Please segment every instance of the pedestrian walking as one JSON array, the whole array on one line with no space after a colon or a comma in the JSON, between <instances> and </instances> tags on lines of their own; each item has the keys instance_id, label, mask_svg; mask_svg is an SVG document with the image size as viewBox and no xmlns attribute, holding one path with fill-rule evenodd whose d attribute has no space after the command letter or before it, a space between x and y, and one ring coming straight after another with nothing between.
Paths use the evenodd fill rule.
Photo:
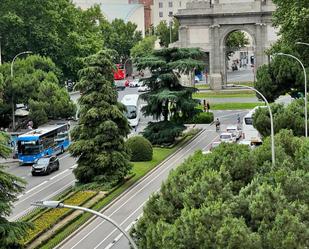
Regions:
<instances>
[{"instance_id":1,"label":"pedestrian walking","mask_svg":"<svg viewBox=\"0 0 309 249\"><path fill-rule=\"evenodd\" d=\"M207 110L207 106L205 98L203 101L203 109L205 113Z\"/></svg>"},{"instance_id":2,"label":"pedestrian walking","mask_svg":"<svg viewBox=\"0 0 309 249\"><path fill-rule=\"evenodd\" d=\"M210 108L210 105L208 101L207 100L206 107L207 112L209 112Z\"/></svg>"}]
</instances>

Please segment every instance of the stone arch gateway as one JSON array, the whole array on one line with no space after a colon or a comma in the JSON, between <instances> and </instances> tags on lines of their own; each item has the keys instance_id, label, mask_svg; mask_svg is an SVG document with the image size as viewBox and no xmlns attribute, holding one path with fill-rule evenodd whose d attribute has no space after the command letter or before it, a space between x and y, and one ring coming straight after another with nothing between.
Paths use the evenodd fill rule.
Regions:
<instances>
[{"instance_id":1,"label":"stone arch gateway","mask_svg":"<svg viewBox=\"0 0 309 249\"><path fill-rule=\"evenodd\" d=\"M269 61L264 51L269 48L278 39L276 30L272 25L271 19L276 7L271 0L204 0L193 0L187 4L187 8L181 10L174 16L180 21L179 36L179 40L175 45L179 47L198 47L209 54L209 77L212 89L221 89L224 85L227 71L225 64L225 42L228 35L233 31L240 30L247 32L252 38L255 57L255 66L256 68Z\"/></svg>"}]
</instances>

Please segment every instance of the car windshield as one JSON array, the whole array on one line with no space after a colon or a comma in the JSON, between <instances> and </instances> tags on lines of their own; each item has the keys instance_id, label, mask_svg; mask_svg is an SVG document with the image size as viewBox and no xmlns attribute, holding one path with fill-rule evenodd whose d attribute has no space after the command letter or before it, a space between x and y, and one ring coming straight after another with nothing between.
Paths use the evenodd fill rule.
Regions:
<instances>
[{"instance_id":1,"label":"car windshield","mask_svg":"<svg viewBox=\"0 0 309 249\"><path fill-rule=\"evenodd\" d=\"M231 137L232 136L225 134L227 135L221 135L220 138L223 139L230 139Z\"/></svg>"},{"instance_id":2,"label":"car windshield","mask_svg":"<svg viewBox=\"0 0 309 249\"><path fill-rule=\"evenodd\" d=\"M44 165L48 164L49 162L49 158L40 158L37 162L37 164Z\"/></svg>"},{"instance_id":3,"label":"car windshield","mask_svg":"<svg viewBox=\"0 0 309 249\"><path fill-rule=\"evenodd\" d=\"M126 106L127 109L126 116L128 119L135 119L137 117L137 113L136 106Z\"/></svg>"},{"instance_id":4,"label":"car windshield","mask_svg":"<svg viewBox=\"0 0 309 249\"><path fill-rule=\"evenodd\" d=\"M248 125L253 125L253 118L249 117L247 118L245 118L245 124Z\"/></svg>"},{"instance_id":5,"label":"car windshield","mask_svg":"<svg viewBox=\"0 0 309 249\"><path fill-rule=\"evenodd\" d=\"M228 132L235 132L237 130L233 128L230 129L227 129Z\"/></svg>"}]
</instances>

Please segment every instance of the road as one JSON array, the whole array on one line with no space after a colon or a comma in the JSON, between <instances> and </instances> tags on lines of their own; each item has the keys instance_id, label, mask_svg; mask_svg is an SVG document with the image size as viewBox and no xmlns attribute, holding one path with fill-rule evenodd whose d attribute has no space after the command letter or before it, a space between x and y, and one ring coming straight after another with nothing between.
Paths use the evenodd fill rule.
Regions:
<instances>
[{"instance_id":1,"label":"road","mask_svg":"<svg viewBox=\"0 0 309 249\"><path fill-rule=\"evenodd\" d=\"M248 69L243 69L235 71L229 71L227 74L227 82L253 82L255 80L252 68L250 67L246 68Z\"/></svg>"},{"instance_id":2,"label":"road","mask_svg":"<svg viewBox=\"0 0 309 249\"><path fill-rule=\"evenodd\" d=\"M129 189L119 198L106 209L103 213L111 218L128 231L132 225L142 213L143 207L151 194L159 190L163 181L167 179L170 170L176 167L198 149L207 150L212 142L218 140L219 133L215 132L215 127L207 125L203 131L192 141L187 145L179 150L143 179ZM128 243L114 227L108 223L98 218L96 218L70 238L62 245L57 248L64 249L77 249L92 248L96 249L100 248L110 249L108 248L130 249ZM242 117L247 113L244 111L234 112L223 112L219 113L222 126L220 128L224 130L228 124L235 123L238 112Z\"/></svg>"},{"instance_id":3,"label":"road","mask_svg":"<svg viewBox=\"0 0 309 249\"><path fill-rule=\"evenodd\" d=\"M72 172L73 168L77 166L75 160L66 153L60 156L59 155L60 166L60 170L53 173L47 176L39 176L33 177L30 171L32 166L24 166L14 165L9 167L6 171L16 176L20 177L27 182L26 188L23 193L18 197L18 201L14 203L13 211L9 218L11 220L15 220L21 217L30 212L33 208L30 204L35 201L51 199L54 196L60 193L66 189L74 184L75 178Z\"/></svg>"}]
</instances>

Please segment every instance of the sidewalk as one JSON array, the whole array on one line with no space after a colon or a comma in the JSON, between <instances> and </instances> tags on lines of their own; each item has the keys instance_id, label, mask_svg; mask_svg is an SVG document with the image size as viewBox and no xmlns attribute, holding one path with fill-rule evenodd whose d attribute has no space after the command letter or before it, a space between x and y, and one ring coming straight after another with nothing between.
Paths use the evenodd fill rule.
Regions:
<instances>
[{"instance_id":1,"label":"sidewalk","mask_svg":"<svg viewBox=\"0 0 309 249\"><path fill-rule=\"evenodd\" d=\"M0 158L0 165L7 165L17 163L20 161L18 159L10 158Z\"/></svg>"}]
</instances>

